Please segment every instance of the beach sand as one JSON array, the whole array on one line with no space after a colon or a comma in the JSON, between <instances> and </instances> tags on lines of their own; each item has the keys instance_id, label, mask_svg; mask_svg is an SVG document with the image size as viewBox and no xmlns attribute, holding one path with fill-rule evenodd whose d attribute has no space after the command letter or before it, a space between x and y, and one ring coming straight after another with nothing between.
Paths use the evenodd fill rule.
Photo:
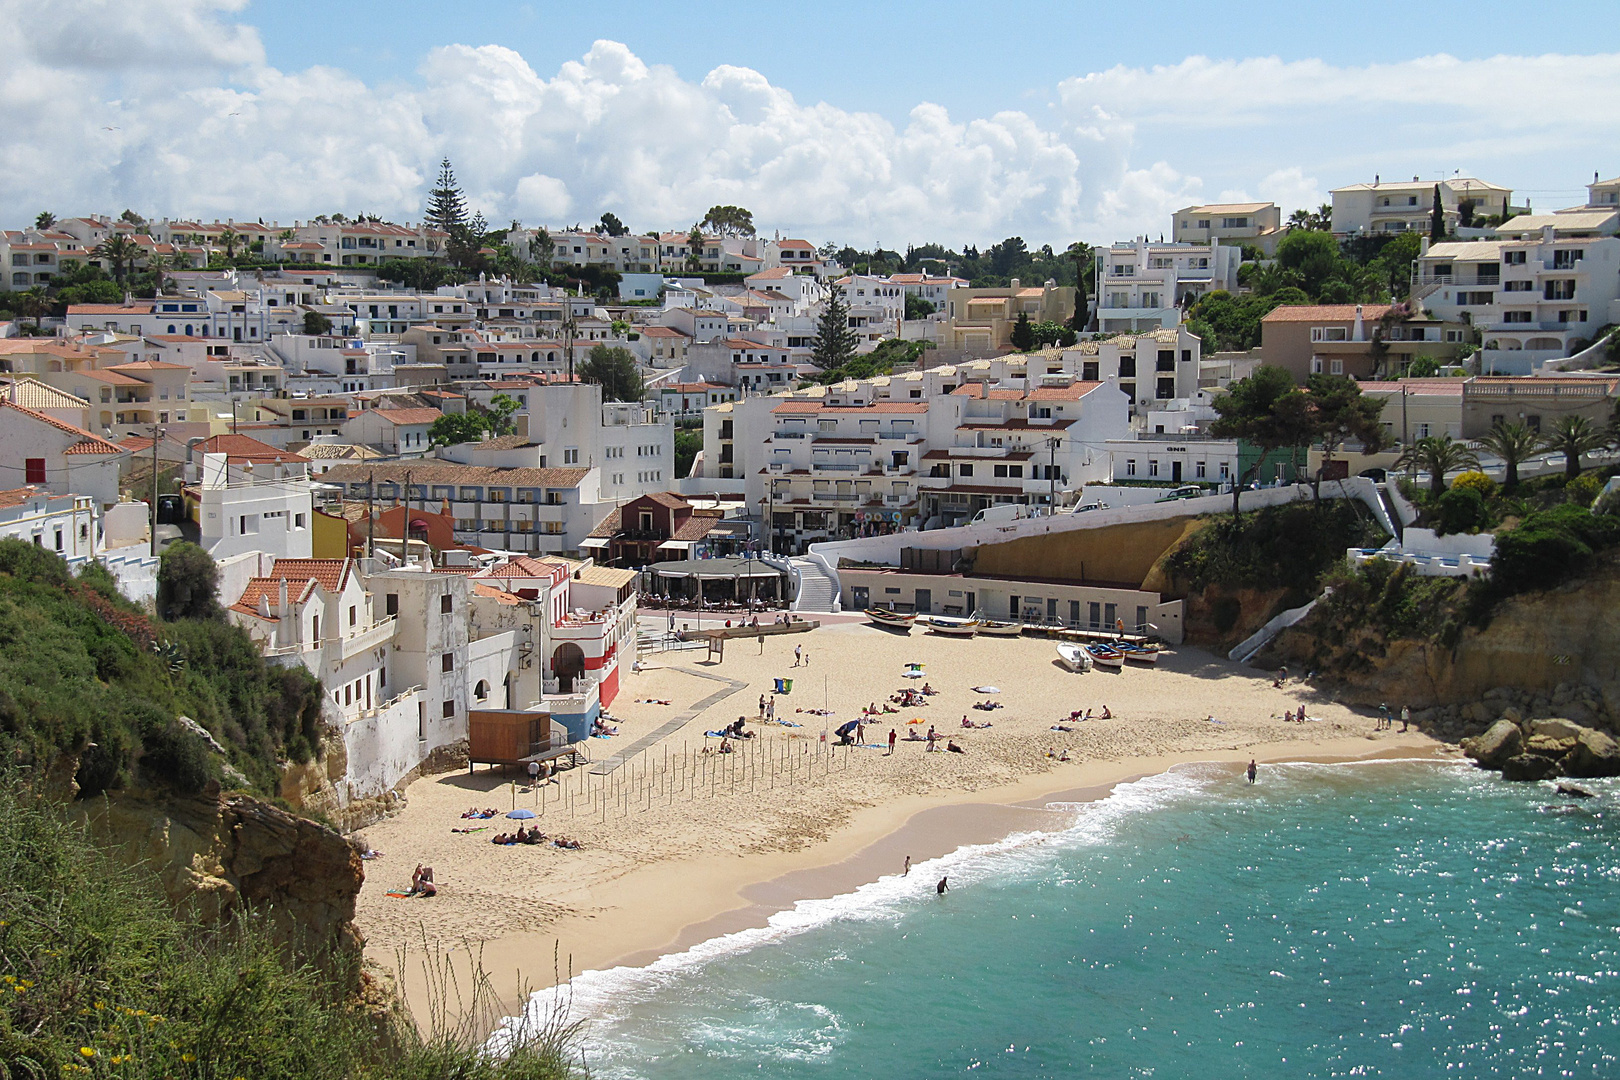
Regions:
<instances>
[{"instance_id":1,"label":"beach sand","mask_svg":"<svg viewBox=\"0 0 1620 1080\"><path fill-rule=\"evenodd\" d=\"M1047 804L1103 797L1113 786L1190 761L1340 760L1449 752L1419 732L1377 731L1375 718L1330 701L1296 682L1275 690L1268 675L1190 647L1168 652L1156 667L1074 674L1058 666L1052 641L1036 638L948 638L913 629L909 636L850 620L799 635L727 642L724 662L709 665L702 650L653 654L623 677L612 711L621 734L587 743L595 763L635 747L636 753L607 776L583 766L534 791L523 778L484 769L427 776L409 786L407 808L362 833L384 856L369 862L356 916L370 958L400 974L414 1010L425 1006L420 963L399 951L448 950L463 964L478 955L506 1003L518 1007L520 985L541 986L580 971L645 962L714 936L757 925L801 898L832 896L957 847L1059 822ZM866 729L868 747L836 748L832 729L903 688L925 684L940 692L924 706L880 717ZM503 815L515 805L533 808L543 832L578 839L583 850L490 844L489 837L518 825ZM757 735L726 756L706 734L743 715ZM793 678L793 693L776 697L776 715L802 728L758 724L759 700L777 678ZM418 862L433 866L440 893L434 898L397 898ZM903 735L931 725L967 751L929 753ZM650 739L685 710L734 684L743 684L677 729ZM1106 706L1115 718L1074 723L1072 732L1052 731L1073 710ZM503 811L489 821L463 820L459 814L475 805ZM1285 723L1281 714L1304 703L1311 722ZM901 677L909 662L922 663L924 679ZM885 752L890 727L901 735L893 756ZM988 699L1004 706L988 713L970 707ZM795 645L807 652L808 664L793 667ZM965 731L962 716L994 726ZM1069 763L1047 756L1067 749Z\"/></svg>"}]
</instances>

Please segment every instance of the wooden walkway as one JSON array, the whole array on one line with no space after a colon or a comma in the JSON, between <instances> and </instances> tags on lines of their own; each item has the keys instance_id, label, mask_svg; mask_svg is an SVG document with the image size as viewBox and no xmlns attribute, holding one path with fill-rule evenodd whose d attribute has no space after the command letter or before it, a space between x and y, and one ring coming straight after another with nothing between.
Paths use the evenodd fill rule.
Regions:
<instances>
[{"instance_id":1,"label":"wooden walkway","mask_svg":"<svg viewBox=\"0 0 1620 1080\"><path fill-rule=\"evenodd\" d=\"M747 683L697 669L676 667L671 670L726 684L724 688L699 700L694 705L618 752L594 764L588 772L603 775L611 774L629 760L676 731L714 705L746 687Z\"/></svg>"}]
</instances>

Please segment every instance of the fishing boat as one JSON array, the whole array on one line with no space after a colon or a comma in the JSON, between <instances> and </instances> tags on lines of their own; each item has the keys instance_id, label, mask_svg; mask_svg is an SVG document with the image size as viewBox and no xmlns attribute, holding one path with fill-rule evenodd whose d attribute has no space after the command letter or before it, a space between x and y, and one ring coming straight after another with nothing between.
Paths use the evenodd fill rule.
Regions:
<instances>
[{"instance_id":1,"label":"fishing boat","mask_svg":"<svg viewBox=\"0 0 1620 1080\"><path fill-rule=\"evenodd\" d=\"M1021 635L1023 627L1018 623L982 619L978 619L978 633L984 635L1016 637Z\"/></svg>"},{"instance_id":2,"label":"fishing boat","mask_svg":"<svg viewBox=\"0 0 1620 1080\"><path fill-rule=\"evenodd\" d=\"M1160 651L1157 647L1145 644L1121 642L1113 642L1112 647L1123 655L1125 660L1148 664L1156 664L1159 658Z\"/></svg>"},{"instance_id":3,"label":"fishing boat","mask_svg":"<svg viewBox=\"0 0 1620 1080\"><path fill-rule=\"evenodd\" d=\"M979 631L979 622L975 619L962 619L934 616L925 620L924 625L933 632L952 636L971 637Z\"/></svg>"},{"instance_id":4,"label":"fishing boat","mask_svg":"<svg viewBox=\"0 0 1620 1080\"><path fill-rule=\"evenodd\" d=\"M1061 642L1056 645L1056 649L1060 662L1071 671L1082 673L1090 671L1093 665L1092 657L1083 646L1067 642Z\"/></svg>"},{"instance_id":5,"label":"fishing boat","mask_svg":"<svg viewBox=\"0 0 1620 1080\"><path fill-rule=\"evenodd\" d=\"M1084 646L1096 665L1117 670L1123 668L1124 657L1121 653L1109 645L1098 643L1094 643Z\"/></svg>"},{"instance_id":6,"label":"fishing boat","mask_svg":"<svg viewBox=\"0 0 1620 1080\"><path fill-rule=\"evenodd\" d=\"M885 607L875 606L866 609L866 614L872 622L882 626L909 630L916 620L916 615L912 613L901 613Z\"/></svg>"}]
</instances>

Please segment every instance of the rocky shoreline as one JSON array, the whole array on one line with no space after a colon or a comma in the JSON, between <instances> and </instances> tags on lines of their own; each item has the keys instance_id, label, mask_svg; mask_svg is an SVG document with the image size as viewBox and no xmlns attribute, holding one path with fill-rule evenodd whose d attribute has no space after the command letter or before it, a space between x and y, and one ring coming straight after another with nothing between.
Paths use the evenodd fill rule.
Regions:
<instances>
[{"instance_id":1,"label":"rocky shoreline","mask_svg":"<svg viewBox=\"0 0 1620 1080\"><path fill-rule=\"evenodd\" d=\"M1481 768L1498 771L1509 781L1537 781L1566 777L1582 779L1620 776L1620 744L1606 732L1562 718L1526 720L1511 706L1481 734L1461 739L1460 746L1463 752Z\"/></svg>"}]
</instances>

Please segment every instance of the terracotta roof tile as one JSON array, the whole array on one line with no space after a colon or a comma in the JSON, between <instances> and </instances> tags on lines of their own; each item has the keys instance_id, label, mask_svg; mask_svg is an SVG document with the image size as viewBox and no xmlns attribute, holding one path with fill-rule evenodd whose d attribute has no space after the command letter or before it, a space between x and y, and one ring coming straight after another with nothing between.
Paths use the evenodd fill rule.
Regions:
<instances>
[{"instance_id":1,"label":"terracotta roof tile","mask_svg":"<svg viewBox=\"0 0 1620 1080\"><path fill-rule=\"evenodd\" d=\"M33 410L0 398L0 408L13 410L29 418L49 425L65 433L80 436L80 440L64 452L75 454L123 454L126 450L116 444L44 413Z\"/></svg>"}]
</instances>

